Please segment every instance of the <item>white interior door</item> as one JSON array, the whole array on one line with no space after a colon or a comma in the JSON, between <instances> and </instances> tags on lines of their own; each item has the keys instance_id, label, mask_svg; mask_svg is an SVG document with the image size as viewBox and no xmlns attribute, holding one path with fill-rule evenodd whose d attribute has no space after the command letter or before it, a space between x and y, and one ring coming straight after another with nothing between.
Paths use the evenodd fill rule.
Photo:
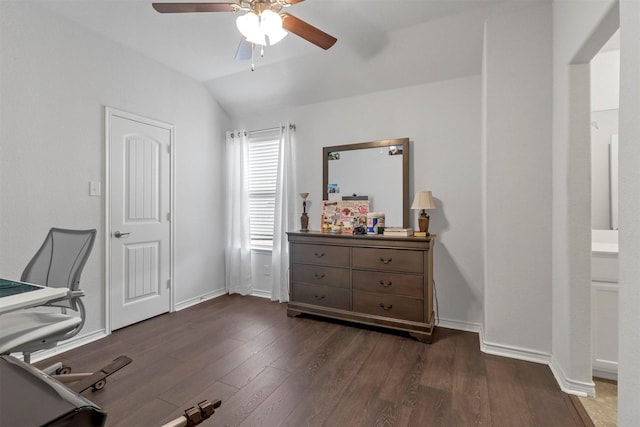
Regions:
<instances>
[{"instance_id":1,"label":"white interior door","mask_svg":"<svg viewBox=\"0 0 640 427\"><path fill-rule=\"evenodd\" d=\"M108 153L109 159L109 218L108 222L110 317L110 327L114 330L169 311L171 307L171 227L170 223L171 207L171 149L173 134L173 126L107 108Z\"/></svg>"}]
</instances>

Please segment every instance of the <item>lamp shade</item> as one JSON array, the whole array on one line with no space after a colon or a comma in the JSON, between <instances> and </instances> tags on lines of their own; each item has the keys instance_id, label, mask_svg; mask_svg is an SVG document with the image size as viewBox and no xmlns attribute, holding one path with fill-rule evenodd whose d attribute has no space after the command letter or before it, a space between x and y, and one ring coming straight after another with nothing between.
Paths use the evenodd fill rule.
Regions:
<instances>
[{"instance_id":1,"label":"lamp shade","mask_svg":"<svg viewBox=\"0 0 640 427\"><path fill-rule=\"evenodd\" d=\"M247 13L247 14L239 16L236 20L236 25L238 29L245 38L249 38L253 36L259 29L259 17L252 12Z\"/></svg>"},{"instance_id":2,"label":"lamp shade","mask_svg":"<svg viewBox=\"0 0 640 427\"><path fill-rule=\"evenodd\" d=\"M432 191L419 191L415 193L413 203L410 209L435 209L436 207L432 197Z\"/></svg>"}]
</instances>

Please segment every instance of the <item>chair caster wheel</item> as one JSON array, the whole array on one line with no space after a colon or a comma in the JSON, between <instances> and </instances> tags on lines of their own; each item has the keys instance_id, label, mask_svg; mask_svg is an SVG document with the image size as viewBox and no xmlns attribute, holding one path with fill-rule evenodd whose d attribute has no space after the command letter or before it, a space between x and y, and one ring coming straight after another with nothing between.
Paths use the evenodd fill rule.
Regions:
<instances>
[{"instance_id":1,"label":"chair caster wheel","mask_svg":"<svg viewBox=\"0 0 640 427\"><path fill-rule=\"evenodd\" d=\"M63 365L55 371L55 374L58 375L66 375L71 373L71 367L64 365Z\"/></svg>"},{"instance_id":2,"label":"chair caster wheel","mask_svg":"<svg viewBox=\"0 0 640 427\"><path fill-rule=\"evenodd\" d=\"M94 384L91 388L95 391L100 390L105 387L106 383L106 379L102 379Z\"/></svg>"}]
</instances>

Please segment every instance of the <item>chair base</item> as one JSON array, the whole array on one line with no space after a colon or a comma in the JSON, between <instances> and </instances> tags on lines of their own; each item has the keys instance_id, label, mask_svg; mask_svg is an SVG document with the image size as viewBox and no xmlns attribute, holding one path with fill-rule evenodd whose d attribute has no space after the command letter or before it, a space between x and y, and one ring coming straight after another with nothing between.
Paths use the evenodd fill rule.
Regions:
<instances>
[{"instance_id":1,"label":"chair base","mask_svg":"<svg viewBox=\"0 0 640 427\"><path fill-rule=\"evenodd\" d=\"M132 359L126 356L119 356L109 364L99 370L92 373L74 373L59 375L52 375L52 378L64 383L71 389L77 393L81 393L91 388L94 390L102 389L106 383L106 378L132 362Z\"/></svg>"}]
</instances>

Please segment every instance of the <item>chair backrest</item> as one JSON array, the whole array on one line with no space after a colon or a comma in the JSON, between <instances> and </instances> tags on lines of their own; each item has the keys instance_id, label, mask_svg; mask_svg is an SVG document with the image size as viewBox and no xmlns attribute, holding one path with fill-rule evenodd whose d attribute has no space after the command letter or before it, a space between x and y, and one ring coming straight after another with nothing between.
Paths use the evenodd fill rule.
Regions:
<instances>
[{"instance_id":1,"label":"chair backrest","mask_svg":"<svg viewBox=\"0 0 640 427\"><path fill-rule=\"evenodd\" d=\"M96 233L96 229L86 230L72 230L56 228L51 228L40 248L23 271L21 281L52 287L65 287L71 290L78 290L80 277L93 246Z\"/></svg>"}]
</instances>

